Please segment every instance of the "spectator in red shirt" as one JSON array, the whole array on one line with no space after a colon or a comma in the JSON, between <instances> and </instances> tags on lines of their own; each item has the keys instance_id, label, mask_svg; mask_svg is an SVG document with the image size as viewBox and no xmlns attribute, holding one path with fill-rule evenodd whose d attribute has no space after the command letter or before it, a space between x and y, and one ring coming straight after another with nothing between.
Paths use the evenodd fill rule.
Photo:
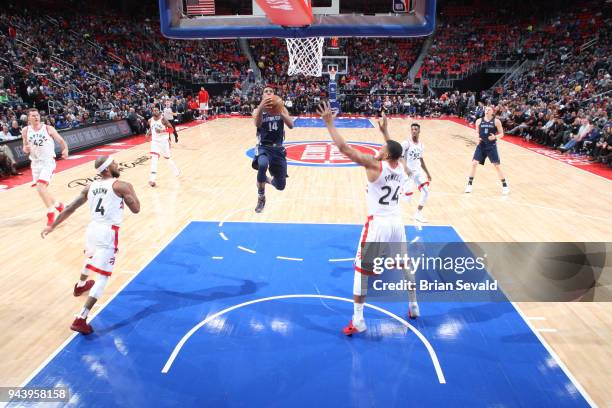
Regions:
<instances>
[{"instance_id":1,"label":"spectator in red shirt","mask_svg":"<svg viewBox=\"0 0 612 408\"><path fill-rule=\"evenodd\" d=\"M201 86L200 92L199 90L198 96L200 115L201 118L206 118L208 114L208 110L209 108L208 104L209 100L209 95L205 88Z\"/></svg>"},{"instance_id":2,"label":"spectator in red shirt","mask_svg":"<svg viewBox=\"0 0 612 408\"><path fill-rule=\"evenodd\" d=\"M197 103L195 99L190 99L187 105L188 109L191 113L192 117L197 117L199 106L198 101Z\"/></svg>"}]
</instances>

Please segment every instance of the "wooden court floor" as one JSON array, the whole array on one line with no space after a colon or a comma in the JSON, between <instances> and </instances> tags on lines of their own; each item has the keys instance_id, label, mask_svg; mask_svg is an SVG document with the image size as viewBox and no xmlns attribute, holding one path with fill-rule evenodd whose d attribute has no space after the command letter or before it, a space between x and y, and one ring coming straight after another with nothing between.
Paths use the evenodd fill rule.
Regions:
<instances>
[{"instance_id":1,"label":"wooden court floor","mask_svg":"<svg viewBox=\"0 0 612 408\"><path fill-rule=\"evenodd\" d=\"M147 264L185 224L192 220L313 223L363 223L366 216L364 171L358 167L340 168L290 166L286 191L267 191L267 207L262 215L253 212L256 201L255 174L245 153L255 143L254 127L251 119L219 119L182 131L180 143L173 148L174 159L183 173L177 180L160 160L158 188L147 186L148 162L131 166L149 153L148 143L120 152L114 158L129 165L122 173L122 179L132 182L141 201L142 211L137 215L126 213L120 236L120 250L114 274L99 304L103 305L122 285ZM430 223L436 225L452 225L466 241L612 241L610 206L612 199L612 181L505 142L499 145L502 164L511 188L510 196L501 197L499 184L492 166L479 167L472 195L462 194L473 151L472 130L459 124L442 120L422 120L421 124L427 164L433 176L430 199L425 210ZM72 297L72 288L82 266L85 227L89 220L86 209L82 208L44 241L39 234L44 225L44 210L35 190L26 185L0 193L1 278L0 283L0 386L17 386L73 333L68 329L73 316L82 306L83 298ZM519 303L522 314L541 318L530 322L535 328L556 330L541 334L599 406L612 406L612 303ZM89 163L55 174L50 190L64 202L71 202L80 189L73 181L94 176L93 164ZM326 129L317 128L297 128L287 132L287 141L328 140ZM339 129L351 141L382 142L377 128L364 129ZM411 120L393 119L390 123L391 134L398 141L408 136ZM409 224L416 205L414 201L404 205L405 222Z\"/></svg>"}]
</instances>

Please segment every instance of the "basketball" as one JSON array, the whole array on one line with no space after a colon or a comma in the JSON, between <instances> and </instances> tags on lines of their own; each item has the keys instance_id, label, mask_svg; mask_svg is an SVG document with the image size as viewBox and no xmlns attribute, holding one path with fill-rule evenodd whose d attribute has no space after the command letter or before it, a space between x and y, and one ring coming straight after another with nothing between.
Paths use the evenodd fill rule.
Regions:
<instances>
[{"instance_id":1,"label":"basketball","mask_svg":"<svg viewBox=\"0 0 612 408\"><path fill-rule=\"evenodd\" d=\"M271 100L266 103L266 109L268 112L277 114L281 112L282 111L284 106L284 102L280 96L276 95L272 95L269 99Z\"/></svg>"}]
</instances>

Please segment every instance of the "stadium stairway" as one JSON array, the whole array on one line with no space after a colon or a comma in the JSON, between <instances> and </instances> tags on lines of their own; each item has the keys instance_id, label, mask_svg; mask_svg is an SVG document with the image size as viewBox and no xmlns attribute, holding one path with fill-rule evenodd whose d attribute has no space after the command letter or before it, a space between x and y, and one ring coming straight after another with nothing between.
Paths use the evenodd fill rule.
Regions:
<instances>
[{"instance_id":1,"label":"stadium stairway","mask_svg":"<svg viewBox=\"0 0 612 408\"><path fill-rule=\"evenodd\" d=\"M250 69L252 69L255 76L255 83L262 83L262 75L260 70L253 56L252 56L248 42L248 40L244 38L240 38L239 41L240 48L243 53L248 58L249 62Z\"/></svg>"},{"instance_id":2,"label":"stadium stairway","mask_svg":"<svg viewBox=\"0 0 612 408\"><path fill-rule=\"evenodd\" d=\"M415 78L421 67L425 58L426 57L433 42L434 36L429 36L423 44L421 51L419 55L410 70L408 75L411 82L415 82Z\"/></svg>"}]
</instances>

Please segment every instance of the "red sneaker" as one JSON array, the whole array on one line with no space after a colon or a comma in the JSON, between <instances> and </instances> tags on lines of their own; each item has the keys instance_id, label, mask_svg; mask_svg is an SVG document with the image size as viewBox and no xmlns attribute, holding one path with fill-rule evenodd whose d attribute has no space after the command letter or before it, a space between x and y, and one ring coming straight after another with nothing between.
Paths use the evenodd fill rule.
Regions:
<instances>
[{"instance_id":1,"label":"red sneaker","mask_svg":"<svg viewBox=\"0 0 612 408\"><path fill-rule=\"evenodd\" d=\"M364 321L360 324L355 325L353 324L353 320L351 320L348 325L344 328L343 329L343 333L348 336L365 331L366 330L366 326Z\"/></svg>"},{"instance_id":2,"label":"red sneaker","mask_svg":"<svg viewBox=\"0 0 612 408\"><path fill-rule=\"evenodd\" d=\"M55 214L56 213L50 212L48 213L47 214L47 226L51 226L55 220Z\"/></svg>"},{"instance_id":3,"label":"red sneaker","mask_svg":"<svg viewBox=\"0 0 612 408\"><path fill-rule=\"evenodd\" d=\"M87 280L85 284L81 287L78 287L76 283L74 287L73 294L76 298L77 297L86 292L90 290L93 286L95 282L94 280Z\"/></svg>"},{"instance_id":4,"label":"red sneaker","mask_svg":"<svg viewBox=\"0 0 612 408\"><path fill-rule=\"evenodd\" d=\"M87 335L93 333L93 329L91 325L87 324L86 319L77 317L72 324L70 328L74 331Z\"/></svg>"},{"instance_id":5,"label":"red sneaker","mask_svg":"<svg viewBox=\"0 0 612 408\"><path fill-rule=\"evenodd\" d=\"M55 208L60 214L64 209L65 208L64 204L60 202Z\"/></svg>"}]
</instances>

